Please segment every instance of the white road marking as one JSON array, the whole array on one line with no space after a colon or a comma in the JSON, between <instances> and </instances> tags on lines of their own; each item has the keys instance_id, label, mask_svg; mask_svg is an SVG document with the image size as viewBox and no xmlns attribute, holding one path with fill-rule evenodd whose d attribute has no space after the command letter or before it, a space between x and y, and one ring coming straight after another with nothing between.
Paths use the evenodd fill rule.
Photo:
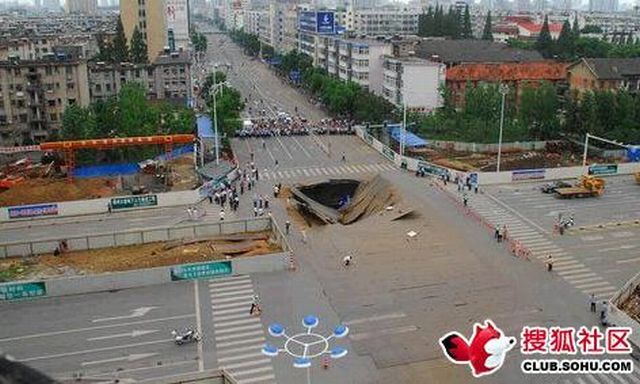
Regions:
<instances>
[{"instance_id":1,"label":"white road marking","mask_svg":"<svg viewBox=\"0 0 640 384\"><path fill-rule=\"evenodd\" d=\"M345 321L342 324L350 326L354 325L369 322L379 321L383 320L396 319L406 317L406 314L402 312L394 312L396 313L391 313L383 315L371 316L372 317L361 318Z\"/></svg>"},{"instance_id":2,"label":"white road marking","mask_svg":"<svg viewBox=\"0 0 640 384\"><path fill-rule=\"evenodd\" d=\"M248 378L249 379L238 380L238 384L249 384L262 381L266 381L275 379L275 375L271 374L270 375L266 375L258 377Z\"/></svg>"},{"instance_id":3,"label":"white road marking","mask_svg":"<svg viewBox=\"0 0 640 384\"><path fill-rule=\"evenodd\" d=\"M578 289L583 289L601 286L608 285L610 284L606 281L603 280L598 282L593 282L576 285L574 286Z\"/></svg>"},{"instance_id":4,"label":"white road marking","mask_svg":"<svg viewBox=\"0 0 640 384\"><path fill-rule=\"evenodd\" d=\"M236 339L241 338L247 336L253 336L264 335L264 333L261 328L260 330L238 334L234 334L217 337L216 336L216 341L223 341Z\"/></svg>"},{"instance_id":5,"label":"white road marking","mask_svg":"<svg viewBox=\"0 0 640 384\"><path fill-rule=\"evenodd\" d=\"M50 359L53 359L61 357L73 356L82 355L99 352L115 350L122 350L128 348L172 342L174 341L171 339L164 339L160 340L137 343L123 345L119 345L99 348L84 350L80 350L63 353L53 354L47 355L37 356L21 359L17 359L17 361L22 362L27 362Z\"/></svg>"},{"instance_id":6,"label":"white road marking","mask_svg":"<svg viewBox=\"0 0 640 384\"><path fill-rule=\"evenodd\" d=\"M95 319L91 321L95 323L100 322L119 320L128 319L139 317L141 317L158 307L152 306L150 307L142 307L132 310L130 314L121 316L101 318Z\"/></svg>"},{"instance_id":7,"label":"white road marking","mask_svg":"<svg viewBox=\"0 0 640 384\"><path fill-rule=\"evenodd\" d=\"M240 340L228 342L218 343L215 345L219 348L223 348L236 345L246 344L256 342L263 342L266 340L263 333L261 332L263 336L255 338Z\"/></svg>"},{"instance_id":8,"label":"white road marking","mask_svg":"<svg viewBox=\"0 0 640 384\"><path fill-rule=\"evenodd\" d=\"M558 272L558 274L564 277L566 275L570 275L584 272L591 271L589 268L584 268L580 269L576 269L568 271L564 271Z\"/></svg>"},{"instance_id":9,"label":"white road marking","mask_svg":"<svg viewBox=\"0 0 640 384\"><path fill-rule=\"evenodd\" d=\"M617 260L616 263L619 264L633 263L634 262L640 261L640 258L631 258L633 259L629 259Z\"/></svg>"},{"instance_id":10,"label":"white road marking","mask_svg":"<svg viewBox=\"0 0 640 384\"><path fill-rule=\"evenodd\" d=\"M232 361L242 360L255 357L259 357L264 356L259 348L258 351L254 353L252 353L241 355L237 355L228 357L218 358L218 362L221 363Z\"/></svg>"},{"instance_id":11,"label":"white road marking","mask_svg":"<svg viewBox=\"0 0 640 384\"><path fill-rule=\"evenodd\" d=\"M409 325L411 326L407 326L392 328L377 330L370 332L358 333L350 335L349 338L355 341L366 339L372 337L377 337L386 335L390 335L410 332L417 331L417 327L413 325Z\"/></svg>"},{"instance_id":12,"label":"white road marking","mask_svg":"<svg viewBox=\"0 0 640 384\"><path fill-rule=\"evenodd\" d=\"M188 314L186 315L180 315L161 318L137 321L133 322L114 324L102 326L98 326L57 331L35 334L0 339L0 342L4 342L29 339L46 337L81 332L90 331L135 325L145 324L170 320L184 319L196 316L193 314Z\"/></svg>"},{"instance_id":13,"label":"white road marking","mask_svg":"<svg viewBox=\"0 0 640 384\"><path fill-rule=\"evenodd\" d=\"M251 315L245 314L238 313L234 314L225 316L218 316L214 314L215 315L214 317L216 321L225 321L238 319L242 318L246 318Z\"/></svg>"},{"instance_id":14,"label":"white road marking","mask_svg":"<svg viewBox=\"0 0 640 384\"><path fill-rule=\"evenodd\" d=\"M219 355L234 354L234 353L250 351L261 351L264 345L262 342L261 344L257 344L241 347L226 349L218 350L217 353Z\"/></svg>"},{"instance_id":15,"label":"white road marking","mask_svg":"<svg viewBox=\"0 0 640 384\"><path fill-rule=\"evenodd\" d=\"M253 296L252 295L248 295L242 294L243 295L232 297L227 297L219 299L216 299L212 298L211 301L212 304L216 304L227 303L242 300L249 300L253 298Z\"/></svg>"},{"instance_id":16,"label":"white road marking","mask_svg":"<svg viewBox=\"0 0 640 384\"><path fill-rule=\"evenodd\" d=\"M202 336L202 324L200 308L199 291L199 283L197 279L194 282L195 307L196 313L196 322L197 332ZM198 368L199 372L204 372L203 346L203 342L197 342L198 360Z\"/></svg>"},{"instance_id":17,"label":"white road marking","mask_svg":"<svg viewBox=\"0 0 640 384\"><path fill-rule=\"evenodd\" d=\"M245 367L252 366L269 363L272 361L266 357L265 359L261 359L248 362L239 363L222 365L221 368L228 369L230 370Z\"/></svg>"},{"instance_id":18,"label":"white road marking","mask_svg":"<svg viewBox=\"0 0 640 384\"><path fill-rule=\"evenodd\" d=\"M244 370L236 372L232 372L235 377L243 376L251 374L265 372L269 371L273 371L273 368L270 366L264 366L266 367L261 367L252 369Z\"/></svg>"},{"instance_id":19,"label":"white road marking","mask_svg":"<svg viewBox=\"0 0 640 384\"><path fill-rule=\"evenodd\" d=\"M585 273L577 275L569 276L563 276L562 278L566 280L571 282L574 279L581 279L586 277L597 276L596 273L590 272L589 273Z\"/></svg>"},{"instance_id":20,"label":"white road marking","mask_svg":"<svg viewBox=\"0 0 640 384\"><path fill-rule=\"evenodd\" d=\"M157 330L134 330L131 332L129 332L112 335L108 335L99 337L88 338L87 341L92 341L105 340L114 338L127 337L134 337L145 336L143 335L154 333L159 331ZM196 316L198 316L197 313Z\"/></svg>"},{"instance_id":21,"label":"white road marking","mask_svg":"<svg viewBox=\"0 0 640 384\"><path fill-rule=\"evenodd\" d=\"M246 289L232 291L219 293L220 292L216 291L211 292L212 296L216 298L230 296L235 296L249 293L253 293L253 287L251 286L250 288Z\"/></svg>"},{"instance_id":22,"label":"white road marking","mask_svg":"<svg viewBox=\"0 0 640 384\"><path fill-rule=\"evenodd\" d=\"M593 276L595 277L590 277L582 279L574 280L571 281L572 284L580 284L588 282L591 282L599 280L603 281L602 277L598 276Z\"/></svg>"},{"instance_id":23,"label":"white road marking","mask_svg":"<svg viewBox=\"0 0 640 384\"><path fill-rule=\"evenodd\" d=\"M140 354L131 354L127 356L113 358L93 361L82 362L80 366L87 366L115 362L123 361L132 362L140 360L154 356L159 353L142 353Z\"/></svg>"},{"instance_id":24,"label":"white road marking","mask_svg":"<svg viewBox=\"0 0 640 384\"><path fill-rule=\"evenodd\" d=\"M216 308L214 308L213 317L217 318L218 313L219 314L226 314L233 313L244 312L248 313L249 305L250 307L250 302L248 303L237 305L233 305L234 308L220 310L216 310Z\"/></svg>"},{"instance_id":25,"label":"white road marking","mask_svg":"<svg viewBox=\"0 0 640 384\"><path fill-rule=\"evenodd\" d=\"M209 290L213 293L223 292L228 291L234 291L240 289L252 289L253 285L249 283L244 283L244 285L232 286L220 288L218 287L213 287Z\"/></svg>"},{"instance_id":26,"label":"white road marking","mask_svg":"<svg viewBox=\"0 0 640 384\"><path fill-rule=\"evenodd\" d=\"M613 286L605 286L607 287L591 288L593 289L583 290L584 291L590 293L595 293L610 292L614 292L618 290L619 289Z\"/></svg>"},{"instance_id":27,"label":"white road marking","mask_svg":"<svg viewBox=\"0 0 640 384\"><path fill-rule=\"evenodd\" d=\"M208 281L209 282L209 286L222 286L229 282L237 282L239 281L250 282L250 276L246 275L241 275L239 276L234 276L230 277L220 278L213 279Z\"/></svg>"},{"instance_id":28,"label":"white road marking","mask_svg":"<svg viewBox=\"0 0 640 384\"><path fill-rule=\"evenodd\" d=\"M223 309L233 308L235 307L244 306L248 308L252 301L248 300L243 302L229 303L217 305L212 305L212 309L216 312L213 313L230 313L227 311L228 312L222 311L218 311L216 310Z\"/></svg>"},{"instance_id":29,"label":"white road marking","mask_svg":"<svg viewBox=\"0 0 640 384\"><path fill-rule=\"evenodd\" d=\"M262 324L259 322L255 324L231 327L232 328L218 329L215 330L216 335L225 334L232 334L240 332L253 330L258 329L262 329Z\"/></svg>"},{"instance_id":30,"label":"white road marking","mask_svg":"<svg viewBox=\"0 0 640 384\"><path fill-rule=\"evenodd\" d=\"M214 324L214 328L218 328L232 326L241 324L260 323L260 319L256 317L251 317L240 320L231 321L223 322L218 322ZM215 319L216 321L220 321L220 319L216 317Z\"/></svg>"}]
</instances>

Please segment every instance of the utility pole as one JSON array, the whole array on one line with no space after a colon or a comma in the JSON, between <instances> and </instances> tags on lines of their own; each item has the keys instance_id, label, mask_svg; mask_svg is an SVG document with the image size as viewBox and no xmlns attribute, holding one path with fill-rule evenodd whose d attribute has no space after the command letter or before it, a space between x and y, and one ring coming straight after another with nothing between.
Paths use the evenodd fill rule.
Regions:
<instances>
[{"instance_id":1,"label":"utility pole","mask_svg":"<svg viewBox=\"0 0 640 384\"><path fill-rule=\"evenodd\" d=\"M403 121L401 134L400 147L400 156L404 156L405 149L406 143L406 134L407 114L407 107L406 102L403 106Z\"/></svg>"},{"instance_id":2,"label":"utility pole","mask_svg":"<svg viewBox=\"0 0 640 384\"><path fill-rule=\"evenodd\" d=\"M496 172L500 172L501 153L502 139L503 135L504 115L505 104L506 96L508 92L508 86L504 84L501 84L499 90L502 96L501 109L500 123L499 132L499 139L498 146L497 163Z\"/></svg>"}]
</instances>

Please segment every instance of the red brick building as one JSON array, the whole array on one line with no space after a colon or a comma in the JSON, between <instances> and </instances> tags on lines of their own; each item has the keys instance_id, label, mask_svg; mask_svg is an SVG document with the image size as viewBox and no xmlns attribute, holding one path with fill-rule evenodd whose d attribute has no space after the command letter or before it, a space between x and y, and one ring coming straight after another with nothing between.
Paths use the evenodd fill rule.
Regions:
<instances>
[{"instance_id":1,"label":"red brick building","mask_svg":"<svg viewBox=\"0 0 640 384\"><path fill-rule=\"evenodd\" d=\"M503 83L508 85L511 91L515 90L516 99L518 100L524 86L535 86L545 81L558 85L566 86L568 63L560 63L553 61L539 61L535 62L511 63L483 63L461 64L447 69L446 78L447 88L451 91L455 105L460 108L464 103L464 96L467 85L476 86L480 84L494 84Z\"/></svg>"}]
</instances>

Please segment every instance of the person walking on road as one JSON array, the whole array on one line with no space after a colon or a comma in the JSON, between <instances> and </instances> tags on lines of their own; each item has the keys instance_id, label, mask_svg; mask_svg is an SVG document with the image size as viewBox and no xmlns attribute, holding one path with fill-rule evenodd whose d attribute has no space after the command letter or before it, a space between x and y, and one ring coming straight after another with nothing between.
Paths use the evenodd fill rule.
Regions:
<instances>
[{"instance_id":1,"label":"person walking on road","mask_svg":"<svg viewBox=\"0 0 640 384\"><path fill-rule=\"evenodd\" d=\"M342 262L345 267L349 267L352 263L353 257L350 253L343 258Z\"/></svg>"},{"instance_id":2,"label":"person walking on road","mask_svg":"<svg viewBox=\"0 0 640 384\"><path fill-rule=\"evenodd\" d=\"M253 298L249 313L250 315L254 315L254 314L258 315L261 313L261 309L259 303L259 299L258 295L254 295Z\"/></svg>"},{"instance_id":3,"label":"person walking on road","mask_svg":"<svg viewBox=\"0 0 640 384\"><path fill-rule=\"evenodd\" d=\"M346 157L345 152L342 152L341 162L342 160L342 162L346 162Z\"/></svg>"},{"instance_id":4,"label":"person walking on road","mask_svg":"<svg viewBox=\"0 0 640 384\"><path fill-rule=\"evenodd\" d=\"M220 221L224 221L225 217L225 213L224 209L225 208L221 209L219 216L220 217Z\"/></svg>"},{"instance_id":5,"label":"person walking on road","mask_svg":"<svg viewBox=\"0 0 640 384\"><path fill-rule=\"evenodd\" d=\"M463 203L464 207L467 207L468 205L468 197L466 193L466 191L463 195Z\"/></svg>"},{"instance_id":6,"label":"person walking on road","mask_svg":"<svg viewBox=\"0 0 640 384\"><path fill-rule=\"evenodd\" d=\"M596 301L595 294L593 293L591 293L589 300L590 307L590 311L593 313L596 313Z\"/></svg>"},{"instance_id":7,"label":"person walking on road","mask_svg":"<svg viewBox=\"0 0 640 384\"><path fill-rule=\"evenodd\" d=\"M291 224L289 220L288 219L285 223L285 231L286 235L289 235L290 231L290 228Z\"/></svg>"},{"instance_id":8,"label":"person walking on road","mask_svg":"<svg viewBox=\"0 0 640 384\"><path fill-rule=\"evenodd\" d=\"M552 255L548 255L548 257L546 261L547 266L547 270L548 272L552 272L553 266L554 261Z\"/></svg>"}]
</instances>

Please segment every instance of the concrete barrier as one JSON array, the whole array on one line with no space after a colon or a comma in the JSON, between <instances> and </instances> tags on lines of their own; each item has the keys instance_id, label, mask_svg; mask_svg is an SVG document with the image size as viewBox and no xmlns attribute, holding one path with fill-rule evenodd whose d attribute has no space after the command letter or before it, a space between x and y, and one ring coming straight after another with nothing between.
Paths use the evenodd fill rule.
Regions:
<instances>
[{"instance_id":1,"label":"concrete barrier","mask_svg":"<svg viewBox=\"0 0 640 384\"><path fill-rule=\"evenodd\" d=\"M57 214L47 215L36 215L29 217L11 218L8 211L23 208L27 208L35 205L29 205L5 207L0 208L0 222L12 222L44 218L76 216L98 214L108 212L108 205L112 198L124 198L129 197L134 198L140 196L114 196L109 198L48 203L57 207ZM151 194L157 196L157 205L142 207L137 207L122 209L118 209L118 212L124 211L175 206L181 206L194 204L201 200L198 190L191 190L187 191L182 191ZM36 207L41 204L35 204Z\"/></svg>"}]
</instances>

